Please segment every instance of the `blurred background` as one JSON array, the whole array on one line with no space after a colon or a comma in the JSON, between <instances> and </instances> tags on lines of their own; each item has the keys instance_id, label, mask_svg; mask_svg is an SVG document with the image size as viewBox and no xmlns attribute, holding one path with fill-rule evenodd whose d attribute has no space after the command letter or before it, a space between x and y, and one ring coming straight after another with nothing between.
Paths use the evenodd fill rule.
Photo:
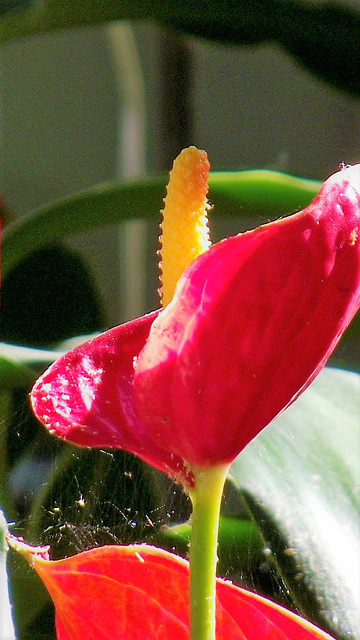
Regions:
<instances>
[{"instance_id":1,"label":"blurred background","mask_svg":"<svg viewBox=\"0 0 360 640\"><path fill-rule=\"evenodd\" d=\"M194 144L207 150L213 169L274 168L299 176L323 179L336 170L340 162L354 163L359 160L360 120L360 99L329 84L298 63L276 43L264 43L239 47L211 42L178 33L146 20L132 23L123 21L30 36L4 43L0 48L1 98L1 161L0 190L14 217L21 216L45 203L100 182L139 176L149 173L169 170L176 154L186 145ZM146 306L145 296L139 287L144 269L134 255L139 256L144 245L144 223L127 223L123 229L107 228L72 237L67 242L84 256L97 280L109 325L143 311ZM356 0L347 4L358 7Z\"/></svg>"}]
</instances>

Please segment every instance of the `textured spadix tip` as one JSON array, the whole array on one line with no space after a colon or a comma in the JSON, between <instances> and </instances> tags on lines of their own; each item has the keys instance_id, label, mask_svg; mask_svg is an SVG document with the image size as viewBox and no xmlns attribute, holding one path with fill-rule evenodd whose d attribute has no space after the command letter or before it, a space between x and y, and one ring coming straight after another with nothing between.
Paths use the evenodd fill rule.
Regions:
<instances>
[{"instance_id":1,"label":"textured spadix tip","mask_svg":"<svg viewBox=\"0 0 360 640\"><path fill-rule=\"evenodd\" d=\"M161 271L160 280L162 285L159 291L163 306L167 305L172 299L178 280L188 265L199 255L208 249L210 245L207 212L208 207L207 196L210 165L206 152L192 146L183 150L175 160L171 172L163 209L163 221L161 225L162 234L160 238L161 248L159 252L161 260L159 266Z\"/></svg>"}]
</instances>

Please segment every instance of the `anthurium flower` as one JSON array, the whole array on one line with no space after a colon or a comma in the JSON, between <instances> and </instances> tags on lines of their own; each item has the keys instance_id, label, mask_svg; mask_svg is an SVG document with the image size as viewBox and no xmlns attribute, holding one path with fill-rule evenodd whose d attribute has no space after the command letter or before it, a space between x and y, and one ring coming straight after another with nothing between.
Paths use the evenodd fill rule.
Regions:
<instances>
[{"instance_id":1,"label":"anthurium flower","mask_svg":"<svg viewBox=\"0 0 360 640\"><path fill-rule=\"evenodd\" d=\"M132 640L142 639L185 640L189 639L189 566L187 561L166 551L148 545L106 546L92 549L63 560L49 561L48 548L33 548L10 537L9 543L27 558L44 583L55 605L57 636L58 640L106 640L110 638ZM331 640L330 636L305 620L268 600L223 580L217 579L217 640L313 640Z\"/></svg>"},{"instance_id":2,"label":"anthurium flower","mask_svg":"<svg viewBox=\"0 0 360 640\"><path fill-rule=\"evenodd\" d=\"M188 168L183 179L176 182L176 192L188 194L192 204L196 189L201 195L195 207L202 226L203 245L196 251L198 255L183 272L171 301L163 309L113 329L72 351L53 364L37 382L32 392L32 401L35 413L51 432L78 445L122 448L131 451L190 486L193 481L192 469L229 464L247 444L306 388L323 367L360 304L360 165L344 168L329 178L314 201L302 211L247 232L226 239L210 247L202 220L207 208L204 181L208 178L204 154L199 161L196 150L187 155ZM183 197L184 210L188 200Z\"/></svg>"}]
</instances>

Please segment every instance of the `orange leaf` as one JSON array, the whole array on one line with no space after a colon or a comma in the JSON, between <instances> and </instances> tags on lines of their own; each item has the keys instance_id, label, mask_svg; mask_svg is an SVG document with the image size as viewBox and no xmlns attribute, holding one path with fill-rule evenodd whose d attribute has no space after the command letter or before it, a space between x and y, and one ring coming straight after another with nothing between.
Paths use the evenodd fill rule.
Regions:
<instances>
[{"instance_id":1,"label":"orange leaf","mask_svg":"<svg viewBox=\"0 0 360 640\"><path fill-rule=\"evenodd\" d=\"M185 560L161 549L142 544L127 546L104 546L58 561L49 561L41 550L21 545L24 553L45 584L55 604L58 640L121 640L148 640L160 638L164 640L187 640L189 636L188 590L189 584L189 565ZM219 579L217 583L217 640L305 640L330 640L330 636L301 618L264 598Z\"/></svg>"}]
</instances>

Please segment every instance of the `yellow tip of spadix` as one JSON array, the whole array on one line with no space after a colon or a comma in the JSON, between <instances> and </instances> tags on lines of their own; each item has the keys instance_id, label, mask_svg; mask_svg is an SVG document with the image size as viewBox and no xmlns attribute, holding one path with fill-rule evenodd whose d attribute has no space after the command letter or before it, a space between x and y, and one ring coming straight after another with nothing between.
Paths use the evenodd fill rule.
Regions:
<instances>
[{"instance_id":1,"label":"yellow tip of spadix","mask_svg":"<svg viewBox=\"0 0 360 640\"><path fill-rule=\"evenodd\" d=\"M159 291L163 307L167 305L173 297L177 282L185 269L196 257L208 249L210 245L207 212L209 206L207 200L208 180L210 165L206 152L192 146L183 150L175 160L170 175L166 198L164 199L163 220L161 226L162 234L160 238L161 248L159 252L161 259L159 266L161 271L160 279L161 285Z\"/></svg>"}]
</instances>

